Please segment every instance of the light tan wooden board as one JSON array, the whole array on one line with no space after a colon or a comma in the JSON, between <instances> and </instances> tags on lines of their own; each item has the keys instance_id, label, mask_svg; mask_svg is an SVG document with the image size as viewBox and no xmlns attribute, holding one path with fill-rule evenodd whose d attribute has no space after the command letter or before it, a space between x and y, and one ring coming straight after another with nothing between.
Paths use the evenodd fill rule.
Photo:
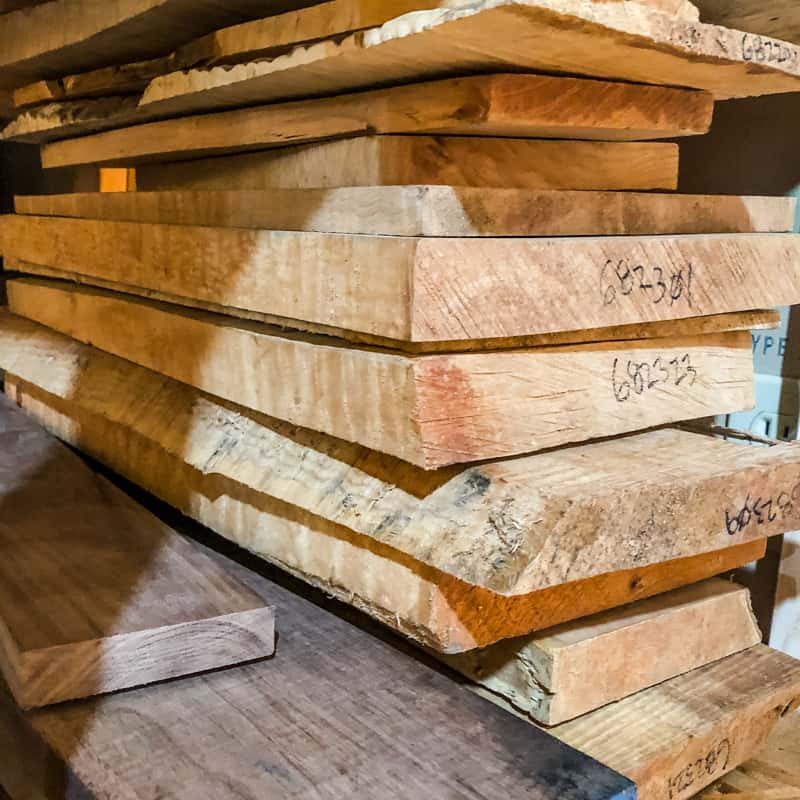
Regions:
<instances>
[{"instance_id":1,"label":"light tan wooden board","mask_svg":"<svg viewBox=\"0 0 800 800\"><path fill-rule=\"evenodd\" d=\"M125 376L121 378L130 388L151 389L151 394L115 399L112 404L131 413L135 405L137 418L153 432L149 435L132 428L116 414L112 420L95 411L87 397L99 388L87 374L71 398L56 397L7 373L6 387L23 407L55 433L242 546L424 644L444 652L460 652L615 607L709 577L761 558L766 548L763 539L700 555L641 565L516 596L501 596L426 566L408 552L357 533L346 520L341 526L263 493L256 486L268 472L272 479L280 476L254 454L247 454L237 442L232 454L261 465L256 482L234 478L223 464L221 472L206 458L206 468L198 470L191 452L185 459L180 452L195 450L199 442L191 432L191 420L225 412L224 406L214 406L197 397L188 401L194 405L179 405L184 387L169 381L149 388ZM120 392L120 385L112 378L103 382L102 392ZM115 359L124 370L133 366Z\"/></svg>"},{"instance_id":2,"label":"light tan wooden board","mask_svg":"<svg viewBox=\"0 0 800 800\"><path fill-rule=\"evenodd\" d=\"M79 458L2 397L0 409L0 669L20 706L40 706L142 685L269 656L274 652L274 615L260 597L233 578L187 540L134 503L124 493L91 471Z\"/></svg>"},{"instance_id":3,"label":"light tan wooden board","mask_svg":"<svg viewBox=\"0 0 800 800\"><path fill-rule=\"evenodd\" d=\"M241 24L213 32L178 49L175 55L176 65L183 69L197 65L209 66L272 57L298 44L314 42L331 37L382 25L390 20L415 11L450 8L463 4L458 0L330 0L307 8ZM699 17L697 7L686 0L638 0L642 5L691 21L697 21Z\"/></svg>"},{"instance_id":4,"label":"light tan wooden board","mask_svg":"<svg viewBox=\"0 0 800 800\"><path fill-rule=\"evenodd\" d=\"M196 390L79 343L8 313L3 319L2 368L62 399L75 410L88 400L109 406L102 413L133 427L149 440L160 437L159 449L171 451L203 474L211 473L322 520L336 521L327 531L360 535L377 547L386 546L467 582L510 596L596 575L709 551L780 532L795 525L800 511L793 502L800 446L789 444L760 449L681 431L663 430L520 458L430 472L331 437L301 429L206 396ZM342 569L337 556L327 568ZM757 499L760 515L748 510Z\"/></svg>"},{"instance_id":5,"label":"light tan wooden board","mask_svg":"<svg viewBox=\"0 0 800 800\"><path fill-rule=\"evenodd\" d=\"M481 188L526 189L530 190L673 189L677 187L679 160L678 145L661 143L610 143L451 136L444 137L379 135L279 148L238 155L143 165L138 167L141 190L192 189L196 190L365 187L426 184Z\"/></svg>"},{"instance_id":6,"label":"light tan wooden board","mask_svg":"<svg viewBox=\"0 0 800 800\"><path fill-rule=\"evenodd\" d=\"M545 334L491 339L466 339L416 343L406 342L308 323L292 323L291 327L285 325L285 321L266 315L235 310L236 317L277 327L284 331L304 331L338 338L346 341L386 348L410 354L450 353L568 345L598 342L612 342L700 336L735 331L773 330L780 327L780 314L776 309L726 313L700 317ZM11 258L4 257L5 271L22 273L119 292L121 284L94 278L87 279L83 276ZM156 301L231 316L231 309L217 304L193 301L163 293L124 286L125 293L143 297Z\"/></svg>"},{"instance_id":7,"label":"light tan wooden board","mask_svg":"<svg viewBox=\"0 0 800 800\"><path fill-rule=\"evenodd\" d=\"M37 272L36 264L94 281L112 282L130 292L154 291L177 302L215 303L234 316L252 311L297 328L309 323L409 342L493 339L689 318L800 302L800 236L793 234L741 234L668 237L458 238L384 237L131 223L17 215L0 218L0 250L13 264L24 260L28 271Z\"/></svg>"},{"instance_id":8,"label":"light tan wooden board","mask_svg":"<svg viewBox=\"0 0 800 800\"><path fill-rule=\"evenodd\" d=\"M592 756L636 782L638 800L687 800L725 773L758 753L764 746L777 722L790 714L800 701L800 661L761 645L666 682L575 720L548 730L560 740Z\"/></svg>"},{"instance_id":9,"label":"light tan wooden board","mask_svg":"<svg viewBox=\"0 0 800 800\"><path fill-rule=\"evenodd\" d=\"M455 656L441 656L447 664L506 700L541 724L556 725L636 693L644 689L758 644L762 638L751 609L747 590L722 579L713 579L541 632L529 637L504 641L490 647Z\"/></svg>"},{"instance_id":10,"label":"light tan wooden board","mask_svg":"<svg viewBox=\"0 0 800 800\"><path fill-rule=\"evenodd\" d=\"M49 281L22 279L7 282L9 310L98 348L251 409L387 453L426 469L529 452L679 421L748 409L754 405L751 335L744 331L696 337L542 348L413 356L376 348L354 347L341 341L280 330L110 292Z\"/></svg>"},{"instance_id":11,"label":"light tan wooden board","mask_svg":"<svg viewBox=\"0 0 800 800\"><path fill-rule=\"evenodd\" d=\"M484 0L452 8L418 12L343 39L331 39L299 48L273 59L174 73L156 78L144 93L141 103L169 114L185 114L232 105L242 105L311 95L333 94L378 84L410 82L448 75L507 69L578 74L641 83L700 88L725 98L797 91L800 84L800 48L784 42L770 41L769 53L756 51L741 32L679 19L634 3L592 2L588 0Z\"/></svg>"},{"instance_id":12,"label":"light tan wooden board","mask_svg":"<svg viewBox=\"0 0 800 800\"><path fill-rule=\"evenodd\" d=\"M223 26L296 7L303 3L279 0L266 4L260 0L192 0L122 0L99 4L94 0L57 0L44 4L11 12L0 17L0 87L13 88L44 78L55 78L78 71L165 55L181 44Z\"/></svg>"},{"instance_id":13,"label":"light tan wooden board","mask_svg":"<svg viewBox=\"0 0 800 800\"><path fill-rule=\"evenodd\" d=\"M759 35L751 39L754 52L760 54L762 50L765 58L770 46L767 39L761 37L774 37L797 43L800 38L800 9L794 0L771 0L767 4L761 0L697 0L696 5L699 9L704 21L727 26Z\"/></svg>"},{"instance_id":14,"label":"light tan wooden board","mask_svg":"<svg viewBox=\"0 0 800 800\"><path fill-rule=\"evenodd\" d=\"M96 135L84 142L68 140L43 149L43 166L66 166L79 161L165 159L280 146L341 136L369 133L431 133L504 137L613 140L657 139L699 134L709 130L713 108L712 96L704 92L563 77L523 74L498 74L447 79L354 93L335 97L282 103L173 120L134 125L136 113L143 123L159 115L159 109L148 106L120 119L111 114L89 113L85 133L93 127L131 127ZM4 131L5 138L17 137L49 127L51 138L64 137L57 121L40 120L34 109L29 120ZM99 149L93 154L87 143Z\"/></svg>"},{"instance_id":15,"label":"light tan wooden board","mask_svg":"<svg viewBox=\"0 0 800 800\"><path fill-rule=\"evenodd\" d=\"M717 781L699 796L697 800L798 800L800 796L800 712L784 715L773 731L764 749Z\"/></svg>"},{"instance_id":16,"label":"light tan wooden board","mask_svg":"<svg viewBox=\"0 0 800 800\"><path fill-rule=\"evenodd\" d=\"M421 236L522 236L629 235L770 232L792 231L797 201L793 198L658 194L654 193L528 190L421 185L407 186L344 187L323 189L181 190L89 193L65 195L16 196L15 209L18 214L151 223L363 234Z\"/></svg>"}]
</instances>

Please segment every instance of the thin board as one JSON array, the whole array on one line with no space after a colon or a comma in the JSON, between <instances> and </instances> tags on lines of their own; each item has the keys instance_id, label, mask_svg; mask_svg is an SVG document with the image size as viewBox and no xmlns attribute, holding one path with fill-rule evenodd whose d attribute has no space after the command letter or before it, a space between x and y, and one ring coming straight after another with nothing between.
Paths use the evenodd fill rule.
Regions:
<instances>
[{"instance_id":1,"label":"thin board","mask_svg":"<svg viewBox=\"0 0 800 800\"><path fill-rule=\"evenodd\" d=\"M274 650L274 613L259 596L233 578L193 545L91 470L81 460L3 397L0 401L0 669L20 706L40 706L141 685L270 656Z\"/></svg>"}]
</instances>

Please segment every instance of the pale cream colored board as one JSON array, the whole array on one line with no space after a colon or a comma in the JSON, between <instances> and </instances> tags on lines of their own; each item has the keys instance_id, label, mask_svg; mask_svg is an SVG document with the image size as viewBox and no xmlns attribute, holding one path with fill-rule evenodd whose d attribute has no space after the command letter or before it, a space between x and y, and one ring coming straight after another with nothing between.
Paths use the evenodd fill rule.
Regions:
<instances>
[{"instance_id":1,"label":"pale cream colored board","mask_svg":"<svg viewBox=\"0 0 800 800\"><path fill-rule=\"evenodd\" d=\"M800 48L785 42L770 42L769 52L755 50L742 33L719 27L678 19L635 3L592 2L588 0L484 0L451 8L419 12L340 40L332 39L297 48L274 59L170 74L155 79L144 93L142 103L172 114L195 112L228 105L255 103L313 94L331 94L382 83L415 81L448 73L486 71L508 68L587 75L641 83L702 88L724 98L796 91L800 85Z\"/></svg>"},{"instance_id":2,"label":"pale cream colored board","mask_svg":"<svg viewBox=\"0 0 800 800\"><path fill-rule=\"evenodd\" d=\"M109 127L131 126L77 141L71 140L49 145L43 149L43 166L51 167L94 162L156 160L283 146L333 137L368 133L395 134L428 133L530 138L629 140L668 138L705 133L709 129L713 110L713 97L704 92L565 77L524 74L498 74L456 78L360 92L333 97L267 105L133 126L134 119L94 114L89 123ZM159 107L144 106L137 111L142 123L159 115ZM25 128L8 128L17 135L24 134ZM56 126L51 138L62 135Z\"/></svg>"},{"instance_id":3,"label":"pale cream colored board","mask_svg":"<svg viewBox=\"0 0 800 800\"><path fill-rule=\"evenodd\" d=\"M539 236L785 232L792 231L796 206L795 198L661 194L657 193L525 190L422 185L400 186L345 187L325 189L256 189L111 192L15 197L15 211L20 214L152 223L364 234L424 236Z\"/></svg>"},{"instance_id":4,"label":"pale cream colored board","mask_svg":"<svg viewBox=\"0 0 800 800\"><path fill-rule=\"evenodd\" d=\"M270 315L296 328L306 322L405 341L422 342L511 337L679 319L800 302L800 236L793 234L745 234L693 236L536 238L426 238L365 236L165 225L12 215L0 219L3 257L29 262L27 269L36 273L36 263L127 287L126 291L155 291L175 299L218 304L235 316L243 311Z\"/></svg>"},{"instance_id":5,"label":"pale cream colored board","mask_svg":"<svg viewBox=\"0 0 800 800\"><path fill-rule=\"evenodd\" d=\"M444 658L448 665L500 696L541 724L557 725L669 679L758 644L762 637L753 615L747 590L722 579L714 579L550 629L528 637L508 640L486 648Z\"/></svg>"},{"instance_id":6,"label":"pale cream colored board","mask_svg":"<svg viewBox=\"0 0 800 800\"><path fill-rule=\"evenodd\" d=\"M800 445L785 444L763 449L681 431L664 430L471 467L428 472L363 448L289 425L206 396L189 387L83 345L21 318L5 315L0 342L0 367L77 407L88 403L110 420L117 419L185 462L188 468L233 491L239 499L274 511L294 507L290 520L318 526L328 534L367 546L390 547L407 570L409 557L464 582L506 595L521 594L589 577L718 549L797 527L800 509L796 502ZM340 586L340 569L350 575L349 563L335 558L326 569L324 579ZM401 605L406 609L420 600L413 592ZM279 551L265 548L278 558L289 557L282 544ZM247 485L262 498L240 495ZM212 491L207 502L219 502L219 491ZM759 513L742 511L758 504ZM220 507L219 513L242 513ZM292 545L292 560L301 555Z\"/></svg>"},{"instance_id":7,"label":"pale cream colored board","mask_svg":"<svg viewBox=\"0 0 800 800\"><path fill-rule=\"evenodd\" d=\"M725 313L708 316L525 336L487 339L466 339L416 343L395 340L311 323L292 321L291 327L286 325L286 321L264 314L235 310L219 305L137 288L41 266L6 256L3 262L7 271L54 279L134 295L165 303L239 318L291 330L331 336L351 342L386 348L410 354L450 353L581 344L596 342L612 342L700 336L735 331L775 330L780 326L780 313L775 309Z\"/></svg>"},{"instance_id":8,"label":"pale cream colored board","mask_svg":"<svg viewBox=\"0 0 800 800\"><path fill-rule=\"evenodd\" d=\"M446 185L462 187L542 190L673 189L677 187L679 160L678 145L659 143L610 143L467 137L387 136L361 137L223 157L139 166L140 190L191 189L239 189L373 187L377 185Z\"/></svg>"},{"instance_id":9,"label":"pale cream colored board","mask_svg":"<svg viewBox=\"0 0 800 800\"><path fill-rule=\"evenodd\" d=\"M7 282L9 307L13 312L113 354L249 408L402 458L425 469L534 451L688 419L743 410L754 405L751 337L744 331L689 338L472 353L411 356L383 350L352 347L339 341L233 321L223 316L189 311L120 294L28 279Z\"/></svg>"}]
</instances>

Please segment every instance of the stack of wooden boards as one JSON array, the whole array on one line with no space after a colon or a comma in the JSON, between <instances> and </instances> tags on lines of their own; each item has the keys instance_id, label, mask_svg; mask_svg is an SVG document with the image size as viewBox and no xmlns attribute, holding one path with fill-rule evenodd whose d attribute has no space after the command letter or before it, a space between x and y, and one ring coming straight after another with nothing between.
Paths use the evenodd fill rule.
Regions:
<instances>
[{"instance_id":1,"label":"stack of wooden boards","mask_svg":"<svg viewBox=\"0 0 800 800\"><path fill-rule=\"evenodd\" d=\"M216 531L408 636L566 741L631 778L644 798L686 799L749 756L800 694L797 664L761 647L744 592L723 582L697 583L762 556L765 537L800 527L800 447L757 448L666 425L746 408L753 403L750 329L774 325L772 306L800 302L800 237L792 235L793 200L644 193L677 187L679 145L652 141L704 133L716 98L800 89L800 48L775 42L777 57L754 68L736 31L702 25L689 3L545 0L430 3L394 4L332 1L217 32L148 63L78 74L17 88L16 102L32 107L5 131L8 137L41 141L44 166L136 165L138 191L17 198L16 214L0 221L10 309L0 317L0 360L9 394L49 430ZM124 109L101 105L122 97ZM629 716L657 725L643 730Z\"/></svg>"}]
</instances>

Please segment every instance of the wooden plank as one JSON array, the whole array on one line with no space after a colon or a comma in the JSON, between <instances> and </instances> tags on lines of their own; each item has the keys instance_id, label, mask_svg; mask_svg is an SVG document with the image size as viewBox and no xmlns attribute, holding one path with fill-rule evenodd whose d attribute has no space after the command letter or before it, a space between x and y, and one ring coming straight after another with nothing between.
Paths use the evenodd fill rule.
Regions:
<instances>
[{"instance_id":1,"label":"wooden plank","mask_svg":"<svg viewBox=\"0 0 800 800\"><path fill-rule=\"evenodd\" d=\"M144 122L156 116L158 109L142 108L123 119L102 112L91 115L89 127L130 127L93 136L88 150L85 142L69 141L47 147L43 154L43 166L65 166L81 162L161 160L279 146L363 133L428 133L533 138L616 140L634 141L700 134L708 131L714 102L707 93L661 87L641 86L554 76L515 74L497 74L459 78L360 92L334 97L277 104L133 126L134 117ZM35 131L50 124L53 139L64 135L58 120L38 125L34 109L30 128ZM23 136L27 129L23 122L2 134L7 138Z\"/></svg>"},{"instance_id":2,"label":"wooden plank","mask_svg":"<svg viewBox=\"0 0 800 800\"><path fill-rule=\"evenodd\" d=\"M636 782L638 797L656 800L683 800L690 797L729 770L754 755L763 747L780 716L790 714L800 701L800 661L760 645L677 678L550 730L562 741L591 754Z\"/></svg>"},{"instance_id":3,"label":"wooden plank","mask_svg":"<svg viewBox=\"0 0 800 800\"><path fill-rule=\"evenodd\" d=\"M540 724L556 725L758 644L762 637L750 607L748 590L721 579L713 579L564 625L528 637L504 641L485 649L442 658L450 666L506 700Z\"/></svg>"},{"instance_id":4,"label":"wooden plank","mask_svg":"<svg viewBox=\"0 0 800 800\"><path fill-rule=\"evenodd\" d=\"M24 380L22 404L60 436L215 530L439 651L458 652L547 627L707 577L676 563L659 574L656 589L644 567L733 545L796 525L797 510L787 500L797 479L797 447L788 444L765 450L679 431L664 431L471 468L428 472L361 448L245 411L9 314L3 319L0 364L7 371L6 384ZM782 497L775 521L763 519L763 497ZM741 512L748 496L761 500L762 522ZM601 575L593 585L581 579Z\"/></svg>"},{"instance_id":5,"label":"wooden plank","mask_svg":"<svg viewBox=\"0 0 800 800\"><path fill-rule=\"evenodd\" d=\"M98 7L94 0L57 0L41 5L12 12L0 18L0 88L14 88L42 78L55 78L82 70L162 56L183 43L220 27L265 15L265 4L256 0L204 0L200 2L185 0L123 0ZM268 5L274 14L303 4L277 0Z\"/></svg>"},{"instance_id":6,"label":"wooden plank","mask_svg":"<svg viewBox=\"0 0 800 800\"><path fill-rule=\"evenodd\" d=\"M583 75L639 83L700 88L723 98L796 91L800 85L800 47L771 39L769 51L754 51L747 36L725 28L678 19L635 3L591 2L584 0L484 0L470 4L418 12L342 39L334 37L308 46L301 46L274 59L171 73L153 80L143 95L142 104L169 115L185 114L233 105L243 105L306 96L339 93L381 84L410 82L456 74L495 71L506 69Z\"/></svg>"},{"instance_id":7,"label":"wooden plank","mask_svg":"<svg viewBox=\"0 0 800 800\"><path fill-rule=\"evenodd\" d=\"M518 348L548 347L596 342L612 342L682 337L687 338L734 331L774 330L780 326L780 313L773 309L728 313L683 319L506 338L446 340L420 343L406 342L308 323L293 323L292 328L363 344L387 348L410 354L450 353ZM125 285L124 292L157 301L235 317L286 329L285 321L266 315L229 308L212 303L193 301L159 292L142 290ZM118 292L121 284L94 278L87 279L83 276L27 262L11 257L4 257L4 266L8 272L24 273Z\"/></svg>"},{"instance_id":8,"label":"wooden plank","mask_svg":"<svg viewBox=\"0 0 800 800\"><path fill-rule=\"evenodd\" d=\"M797 203L795 198L662 194L651 193L530 190L425 185L421 186L381 186L310 189L180 190L18 196L14 199L17 214L82 218L114 221L364 234L419 236L511 236L636 235L771 232L791 232Z\"/></svg>"},{"instance_id":9,"label":"wooden plank","mask_svg":"<svg viewBox=\"0 0 800 800\"><path fill-rule=\"evenodd\" d=\"M193 189L217 189L330 188L361 186L426 184L481 188L582 190L623 189L673 189L677 187L679 151L676 145L661 143L609 143L454 136L443 137L382 135L361 137L294 147L283 147L242 155L138 166L142 190Z\"/></svg>"},{"instance_id":10,"label":"wooden plank","mask_svg":"<svg viewBox=\"0 0 800 800\"><path fill-rule=\"evenodd\" d=\"M425 469L524 453L694 418L734 412L754 406L751 335L743 331L699 337L486 352L412 356L379 349L348 346L340 341L234 321L226 316L190 311L122 294L49 281L22 279L7 282L9 310L74 338L215 395L269 415L393 455Z\"/></svg>"},{"instance_id":11,"label":"wooden plank","mask_svg":"<svg viewBox=\"0 0 800 800\"><path fill-rule=\"evenodd\" d=\"M240 63L244 61L273 57L299 44L308 44L336 35L340 35L379 26L394 18L416 11L452 6L447 0L329 0L310 7L218 30L179 48L175 55L176 65L183 69L199 65L205 66ZM687 20L697 21L699 16L697 7L686 0L639 0L642 4Z\"/></svg>"},{"instance_id":12,"label":"wooden plank","mask_svg":"<svg viewBox=\"0 0 800 800\"><path fill-rule=\"evenodd\" d=\"M0 669L20 706L40 706L132 687L261 658L274 653L274 615L261 598L227 574L173 530L132 502L126 495L89 470L79 458L3 398L0 402L0 574Z\"/></svg>"},{"instance_id":13,"label":"wooden plank","mask_svg":"<svg viewBox=\"0 0 800 800\"><path fill-rule=\"evenodd\" d=\"M354 331L403 341L424 342L521 336L693 317L800 302L800 236L793 234L749 234L660 237L462 238L384 237L147 224L9 215L0 219L3 257L29 262L30 272L39 264L84 276L90 283L98 279L122 285L129 291L155 291L174 299L220 304L228 313L255 312L296 328L308 322L343 331Z\"/></svg>"},{"instance_id":14,"label":"wooden plank","mask_svg":"<svg viewBox=\"0 0 800 800\"><path fill-rule=\"evenodd\" d=\"M697 800L796 800L800 794L800 713L783 715L771 734L765 748L733 771L718 780L699 796Z\"/></svg>"},{"instance_id":15,"label":"wooden plank","mask_svg":"<svg viewBox=\"0 0 800 800\"><path fill-rule=\"evenodd\" d=\"M0 742L9 744L0 761L0 781L7 785L28 766L27 791L48 798L154 798L154 789L165 797L216 800L297 797L412 800L423 797L469 800L492 797L495 791L542 800L635 800L633 784L554 738L492 705L428 664L414 658L399 641L384 641L321 606L240 567L236 574L277 607L280 622L279 655L268 661L115 695L23 713L0 690ZM238 566L225 559L226 570Z\"/></svg>"},{"instance_id":16,"label":"wooden plank","mask_svg":"<svg viewBox=\"0 0 800 800\"><path fill-rule=\"evenodd\" d=\"M757 35L749 39L755 57L766 58L771 44L762 37L773 37L797 43L800 38L800 10L794 0L772 0L768 5L758 0L697 0L696 5L701 12L705 21L749 32Z\"/></svg>"}]
</instances>

